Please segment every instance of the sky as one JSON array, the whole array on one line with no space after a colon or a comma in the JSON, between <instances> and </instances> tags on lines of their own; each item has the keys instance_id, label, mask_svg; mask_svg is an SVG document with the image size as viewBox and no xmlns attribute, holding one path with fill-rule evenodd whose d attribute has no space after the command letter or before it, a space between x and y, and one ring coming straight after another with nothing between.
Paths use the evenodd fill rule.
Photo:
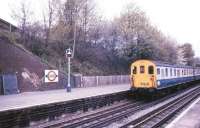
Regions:
<instances>
[{"instance_id":1,"label":"sky","mask_svg":"<svg viewBox=\"0 0 200 128\"><path fill-rule=\"evenodd\" d=\"M97 3L99 11L105 18L109 19L113 19L113 17L119 16L124 7L131 2L133 2L143 10L149 18L152 24L156 26L165 34L175 39L181 44L186 43L186 42L191 43L195 52L195 55L200 57L200 13L199 15L200 9L200 1L196 0L95 0ZM0 0L0 18L1 18L15 24L15 20L14 22L10 15L11 13L11 8L13 8L18 4L19 4L21 0ZM45 4L46 0L29 0L31 4L31 8L34 9L36 14L37 10L41 10Z\"/></svg>"}]
</instances>

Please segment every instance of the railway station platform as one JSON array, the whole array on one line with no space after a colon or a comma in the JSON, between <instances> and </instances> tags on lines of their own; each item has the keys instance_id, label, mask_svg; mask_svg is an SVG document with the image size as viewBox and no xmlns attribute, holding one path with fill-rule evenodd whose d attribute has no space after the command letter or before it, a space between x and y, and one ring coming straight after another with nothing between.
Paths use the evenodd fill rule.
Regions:
<instances>
[{"instance_id":1,"label":"railway station platform","mask_svg":"<svg viewBox=\"0 0 200 128\"><path fill-rule=\"evenodd\" d=\"M167 124L166 128L200 128L200 97L197 99L190 105L181 113L168 125Z\"/></svg>"},{"instance_id":2,"label":"railway station platform","mask_svg":"<svg viewBox=\"0 0 200 128\"><path fill-rule=\"evenodd\" d=\"M19 93L21 94L6 95L0 96L0 128L15 127L31 127L35 124L43 122L55 120L62 117L71 117L70 115L75 113L84 112L100 107L106 106L119 101L127 99L128 93L130 88L130 84L119 84L117 85L113 85L82 88L72 88L71 92L67 92L66 89L46 91L29 92Z\"/></svg>"},{"instance_id":3,"label":"railway station platform","mask_svg":"<svg viewBox=\"0 0 200 128\"><path fill-rule=\"evenodd\" d=\"M66 89L55 90L47 91L27 92L22 93L18 94L8 95L0 96L0 112L11 110L15 110L33 107L34 106L40 106L49 104L69 101L79 99L85 98L98 96L110 94L120 92L127 91L130 89L130 85L128 84L119 84L121 85L116 85L100 86L96 87L78 88L72 88L71 92L66 92Z\"/></svg>"}]
</instances>

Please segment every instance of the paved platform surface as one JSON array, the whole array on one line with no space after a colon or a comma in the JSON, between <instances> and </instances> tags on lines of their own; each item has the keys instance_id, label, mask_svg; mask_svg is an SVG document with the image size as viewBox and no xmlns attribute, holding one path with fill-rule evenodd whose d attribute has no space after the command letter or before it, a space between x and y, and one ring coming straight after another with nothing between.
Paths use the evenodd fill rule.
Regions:
<instances>
[{"instance_id":1,"label":"paved platform surface","mask_svg":"<svg viewBox=\"0 0 200 128\"><path fill-rule=\"evenodd\" d=\"M198 98L198 99L194 101L191 105L172 121L166 128L200 128L200 98Z\"/></svg>"},{"instance_id":2,"label":"paved platform surface","mask_svg":"<svg viewBox=\"0 0 200 128\"><path fill-rule=\"evenodd\" d=\"M69 94L65 89L58 90L44 91L30 92L26 92L18 94L10 95L0 96L0 111L11 110L23 108L27 108L28 107L42 105L46 104L59 102L72 100L101 95L110 94L119 92L126 91L130 89L130 85L128 84L123 84L121 85L112 85L95 87L79 88L72 88L72 90Z\"/></svg>"}]
</instances>

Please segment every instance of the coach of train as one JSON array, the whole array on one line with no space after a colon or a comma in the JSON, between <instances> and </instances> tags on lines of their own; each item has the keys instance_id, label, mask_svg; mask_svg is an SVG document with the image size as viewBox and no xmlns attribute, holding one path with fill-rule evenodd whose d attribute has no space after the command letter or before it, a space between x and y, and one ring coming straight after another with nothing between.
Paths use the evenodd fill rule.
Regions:
<instances>
[{"instance_id":1,"label":"coach of train","mask_svg":"<svg viewBox=\"0 0 200 128\"><path fill-rule=\"evenodd\" d=\"M156 61L146 60L138 60L131 64L131 76L130 74L131 82L131 88L133 91L142 90L147 90L151 92L151 91L160 90L172 87L173 86L177 86L177 85L181 86L181 84L189 82L200 79L200 68L190 66L186 66L174 65Z\"/></svg>"}]
</instances>

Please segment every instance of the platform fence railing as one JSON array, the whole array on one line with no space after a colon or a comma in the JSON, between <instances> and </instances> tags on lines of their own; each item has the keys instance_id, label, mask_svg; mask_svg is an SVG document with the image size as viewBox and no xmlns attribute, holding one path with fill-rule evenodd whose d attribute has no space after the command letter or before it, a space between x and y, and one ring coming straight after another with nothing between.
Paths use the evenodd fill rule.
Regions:
<instances>
[{"instance_id":1,"label":"platform fence railing","mask_svg":"<svg viewBox=\"0 0 200 128\"><path fill-rule=\"evenodd\" d=\"M81 82L80 86L83 87L87 87L100 86L113 85L128 84L130 83L130 80L128 75L113 75L111 76L82 76L81 81Z\"/></svg>"}]
</instances>

